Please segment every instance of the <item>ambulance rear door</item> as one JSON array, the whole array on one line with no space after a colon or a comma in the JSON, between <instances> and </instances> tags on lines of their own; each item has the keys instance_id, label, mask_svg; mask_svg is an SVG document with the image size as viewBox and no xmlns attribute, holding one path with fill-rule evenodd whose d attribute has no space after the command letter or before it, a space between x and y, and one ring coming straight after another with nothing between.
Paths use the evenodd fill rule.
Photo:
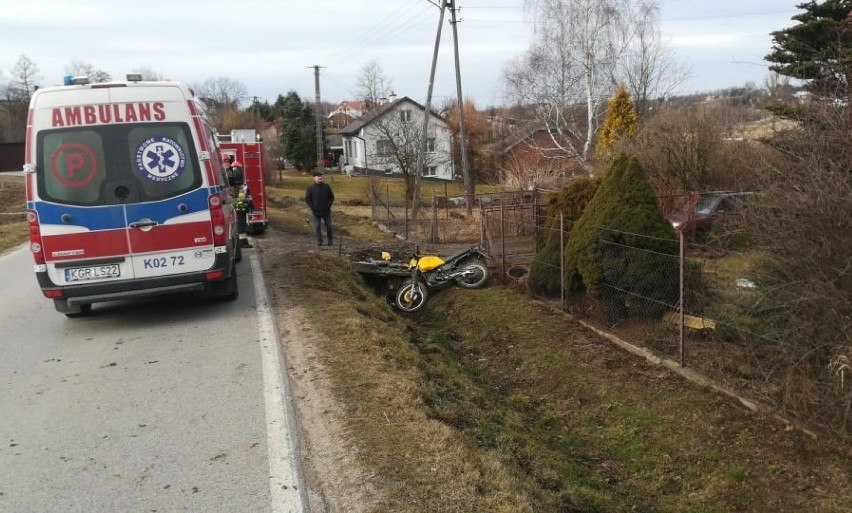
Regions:
<instances>
[{"instance_id":1,"label":"ambulance rear door","mask_svg":"<svg viewBox=\"0 0 852 513\"><path fill-rule=\"evenodd\" d=\"M56 285L73 285L83 283L104 283L204 270L212 266L214 259L213 239L204 174L200 168L187 100L179 87L104 87L79 88L71 91L45 92L34 104L37 197L32 204L38 215L48 274Z\"/></svg>"}]
</instances>

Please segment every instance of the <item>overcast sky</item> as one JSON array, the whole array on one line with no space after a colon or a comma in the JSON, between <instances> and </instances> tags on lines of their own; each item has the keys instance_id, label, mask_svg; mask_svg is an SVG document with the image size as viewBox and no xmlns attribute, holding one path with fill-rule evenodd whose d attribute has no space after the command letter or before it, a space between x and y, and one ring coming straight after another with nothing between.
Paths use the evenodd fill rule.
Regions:
<instances>
[{"instance_id":1,"label":"overcast sky","mask_svg":"<svg viewBox=\"0 0 852 513\"><path fill-rule=\"evenodd\" d=\"M304 99L315 99L313 65L321 66L321 100L333 102L356 98L356 79L362 66L377 58L397 94L424 102L440 10L427 0L202 0L148 0L144 2L120 2L113 0L27 0L17 2L5 1L0 13L0 76L5 82L20 55L28 56L40 70L43 85L59 84L72 59L90 63L117 78L142 66L177 81L195 85L210 77L227 76L245 83L249 95L271 101L293 89ZM791 26L800 0L660 0L662 31L680 61L692 69L692 77L680 87L680 92L700 92L741 85L749 81L761 86L769 71L762 57L770 51L770 32ZM525 18L522 0L456 0L460 8L458 31L463 96L475 99L479 107L505 104L501 77L508 61L522 54L532 42L533 30ZM452 26L444 25L434 90L436 104L455 96Z\"/></svg>"}]
</instances>

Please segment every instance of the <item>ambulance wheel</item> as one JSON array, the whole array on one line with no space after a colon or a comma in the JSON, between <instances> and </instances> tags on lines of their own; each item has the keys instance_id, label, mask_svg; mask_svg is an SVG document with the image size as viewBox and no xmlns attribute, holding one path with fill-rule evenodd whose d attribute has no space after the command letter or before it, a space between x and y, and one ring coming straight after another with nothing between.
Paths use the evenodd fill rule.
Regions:
<instances>
[{"instance_id":1,"label":"ambulance wheel","mask_svg":"<svg viewBox=\"0 0 852 513\"><path fill-rule=\"evenodd\" d=\"M242 259L242 246L238 241L235 246L234 259L235 262L240 262Z\"/></svg>"},{"instance_id":2,"label":"ambulance wheel","mask_svg":"<svg viewBox=\"0 0 852 513\"><path fill-rule=\"evenodd\" d=\"M217 299L227 301L233 301L237 299L239 295L236 267L235 264L232 268L230 277L227 280L213 283L213 296Z\"/></svg>"}]
</instances>

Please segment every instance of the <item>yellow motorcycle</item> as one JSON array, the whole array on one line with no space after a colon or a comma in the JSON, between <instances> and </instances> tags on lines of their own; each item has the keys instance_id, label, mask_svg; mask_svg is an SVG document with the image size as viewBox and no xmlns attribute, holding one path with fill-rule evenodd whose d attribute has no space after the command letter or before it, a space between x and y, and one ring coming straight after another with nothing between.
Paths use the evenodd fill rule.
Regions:
<instances>
[{"instance_id":1,"label":"yellow motorcycle","mask_svg":"<svg viewBox=\"0 0 852 513\"><path fill-rule=\"evenodd\" d=\"M446 258L431 255L421 255L419 250L409 263L410 277L402 283L395 296L395 306L400 310L406 313L412 313L421 309L425 304L431 290L439 289L454 284L458 285L463 288L474 289L484 287L490 277L490 270L488 266L488 256L476 245Z\"/></svg>"},{"instance_id":2,"label":"yellow motorcycle","mask_svg":"<svg viewBox=\"0 0 852 513\"><path fill-rule=\"evenodd\" d=\"M391 257L387 252L382 252L382 260L372 260L356 262L356 270L365 275L376 275L386 279L388 288L394 292L392 303L399 310L405 313L413 313L422 309L432 291L456 284L463 288L474 289L484 287L490 278L489 257L477 244L448 257L441 257L433 255L424 255L418 247L408 264L391 262Z\"/></svg>"}]
</instances>

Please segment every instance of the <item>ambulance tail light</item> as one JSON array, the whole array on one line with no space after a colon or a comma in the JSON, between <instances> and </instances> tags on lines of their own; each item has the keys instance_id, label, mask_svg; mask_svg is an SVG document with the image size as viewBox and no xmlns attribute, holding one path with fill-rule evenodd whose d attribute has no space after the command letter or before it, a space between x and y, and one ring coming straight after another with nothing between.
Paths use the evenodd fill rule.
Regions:
<instances>
[{"instance_id":1,"label":"ambulance tail light","mask_svg":"<svg viewBox=\"0 0 852 513\"><path fill-rule=\"evenodd\" d=\"M37 212L33 210L28 210L26 216L29 229L30 249L33 255L36 264L41 265L45 264L46 262L38 220Z\"/></svg>"},{"instance_id":2,"label":"ambulance tail light","mask_svg":"<svg viewBox=\"0 0 852 513\"><path fill-rule=\"evenodd\" d=\"M208 201L210 209L214 246L225 246L227 243L227 228L221 195L211 195Z\"/></svg>"},{"instance_id":3,"label":"ambulance tail light","mask_svg":"<svg viewBox=\"0 0 852 513\"><path fill-rule=\"evenodd\" d=\"M207 272L205 277L207 281L221 281L226 277L225 272L221 270Z\"/></svg>"}]
</instances>

